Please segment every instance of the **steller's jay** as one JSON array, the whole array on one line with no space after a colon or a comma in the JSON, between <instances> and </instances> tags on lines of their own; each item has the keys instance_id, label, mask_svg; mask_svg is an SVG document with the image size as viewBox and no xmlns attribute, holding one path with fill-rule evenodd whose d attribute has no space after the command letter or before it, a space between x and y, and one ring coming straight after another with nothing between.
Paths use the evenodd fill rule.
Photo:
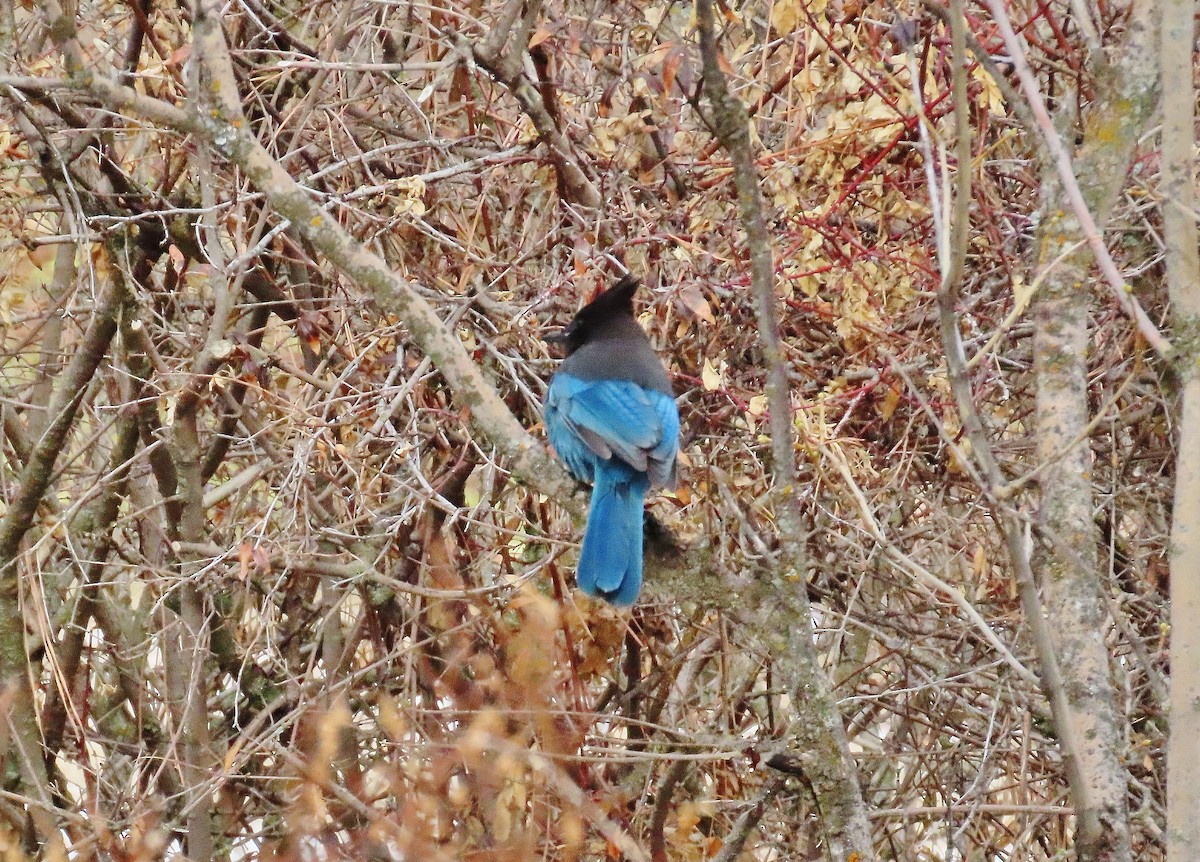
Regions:
<instances>
[{"instance_id":1,"label":"steller's jay","mask_svg":"<svg viewBox=\"0 0 1200 862\"><path fill-rule=\"evenodd\" d=\"M643 503L650 485L675 487L679 418L668 375L633 313L633 297L640 280L627 275L580 310L562 334L551 338L565 343L567 356L550 382L543 415L550 442L576 479L593 484L589 514L577 571L578 586L586 593L626 607L635 603L643 578Z\"/></svg>"}]
</instances>

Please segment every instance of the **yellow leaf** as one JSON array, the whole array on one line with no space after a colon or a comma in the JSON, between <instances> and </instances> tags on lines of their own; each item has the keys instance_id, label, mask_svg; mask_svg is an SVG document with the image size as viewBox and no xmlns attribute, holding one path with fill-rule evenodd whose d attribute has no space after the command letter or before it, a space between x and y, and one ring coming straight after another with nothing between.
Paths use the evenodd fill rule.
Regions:
<instances>
[{"instance_id":1,"label":"yellow leaf","mask_svg":"<svg viewBox=\"0 0 1200 862\"><path fill-rule=\"evenodd\" d=\"M983 85L979 100L985 103L991 113L1002 115L1006 114L1004 99L999 88L990 74L981 66L977 66L970 74L973 79Z\"/></svg>"},{"instance_id":2,"label":"yellow leaf","mask_svg":"<svg viewBox=\"0 0 1200 862\"><path fill-rule=\"evenodd\" d=\"M881 416L884 421L888 421L892 416L901 399L900 393L895 387L889 386L887 390L881 410Z\"/></svg>"},{"instance_id":3,"label":"yellow leaf","mask_svg":"<svg viewBox=\"0 0 1200 862\"><path fill-rule=\"evenodd\" d=\"M977 578L982 577L987 566L987 554L985 549L982 545L978 545L974 551L972 565L974 574Z\"/></svg>"},{"instance_id":4,"label":"yellow leaf","mask_svg":"<svg viewBox=\"0 0 1200 862\"><path fill-rule=\"evenodd\" d=\"M770 19L771 24L780 36L786 35L792 32L801 20L802 15L800 7L800 0L777 0L771 10Z\"/></svg>"},{"instance_id":5,"label":"yellow leaf","mask_svg":"<svg viewBox=\"0 0 1200 862\"><path fill-rule=\"evenodd\" d=\"M712 362L710 359L706 359L702 371L702 382L703 386L706 391L714 391L724 386L723 374Z\"/></svg>"},{"instance_id":6,"label":"yellow leaf","mask_svg":"<svg viewBox=\"0 0 1200 862\"><path fill-rule=\"evenodd\" d=\"M1014 277L1013 282L1013 287L1015 302L1014 314L1018 316L1024 313L1030 302L1035 291L1036 282L1033 284L1028 284L1019 275Z\"/></svg>"},{"instance_id":7,"label":"yellow leaf","mask_svg":"<svg viewBox=\"0 0 1200 862\"><path fill-rule=\"evenodd\" d=\"M864 86L862 75L851 65L847 65L843 71L841 84L846 93L852 95L858 93Z\"/></svg>"},{"instance_id":8,"label":"yellow leaf","mask_svg":"<svg viewBox=\"0 0 1200 862\"><path fill-rule=\"evenodd\" d=\"M699 823L701 818L696 804L689 801L681 804L677 812L677 827L679 834L685 836Z\"/></svg>"}]
</instances>

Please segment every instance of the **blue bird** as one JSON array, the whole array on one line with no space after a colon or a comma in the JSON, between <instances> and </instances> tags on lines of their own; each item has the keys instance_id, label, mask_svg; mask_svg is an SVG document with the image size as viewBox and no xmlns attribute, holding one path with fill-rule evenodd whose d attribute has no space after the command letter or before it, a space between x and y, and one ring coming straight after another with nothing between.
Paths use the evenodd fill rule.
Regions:
<instances>
[{"instance_id":1,"label":"blue bird","mask_svg":"<svg viewBox=\"0 0 1200 862\"><path fill-rule=\"evenodd\" d=\"M576 479L593 484L589 515L577 570L577 584L586 593L622 607L634 604L640 591L643 575L643 508L645 496L651 485L675 488L679 419L669 378L633 312L633 299L639 280L627 275L580 310L562 334L550 338L565 343L567 356L550 382L543 415L550 443Z\"/></svg>"}]
</instances>

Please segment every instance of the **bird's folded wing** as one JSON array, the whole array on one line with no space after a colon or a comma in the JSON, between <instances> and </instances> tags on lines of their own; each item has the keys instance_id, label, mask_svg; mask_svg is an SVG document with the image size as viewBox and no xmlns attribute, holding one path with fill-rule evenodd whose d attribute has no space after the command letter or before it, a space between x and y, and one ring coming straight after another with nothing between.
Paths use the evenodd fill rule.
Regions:
<instances>
[{"instance_id":1,"label":"bird's folded wing","mask_svg":"<svg viewBox=\"0 0 1200 862\"><path fill-rule=\"evenodd\" d=\"M663 411L656 402L668 396L646 390L634 382L617 380L587 381L561 374L556 377L547 401L597 457L607 460L615 456L638 471L646 472L650 467L650 459L658 460L658 450L665 442ZM676 416L674 433L668 445L673 462L674 444L678 423Z\"/></svg>"}]
</instances>

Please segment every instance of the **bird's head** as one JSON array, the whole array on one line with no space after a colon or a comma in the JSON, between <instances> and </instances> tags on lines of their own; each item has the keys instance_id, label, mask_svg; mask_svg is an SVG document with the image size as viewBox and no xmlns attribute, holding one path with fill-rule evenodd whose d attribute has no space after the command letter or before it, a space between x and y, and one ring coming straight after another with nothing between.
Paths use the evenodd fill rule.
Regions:
<instances>
[{"instance_id":1,"label":"bird's head","mask_svg":"<svg viewBox=\"0 0 1200 862\"><path fill-rule=\"evenodd\" d=\"M632 275L626 275L614 285L601 293L576 313L570 324L562 330L544 338L548 343L564 345L567 356L604 332L613 323L633 319L633 297L641 280Z\"/></svg>"}]
</instances>

